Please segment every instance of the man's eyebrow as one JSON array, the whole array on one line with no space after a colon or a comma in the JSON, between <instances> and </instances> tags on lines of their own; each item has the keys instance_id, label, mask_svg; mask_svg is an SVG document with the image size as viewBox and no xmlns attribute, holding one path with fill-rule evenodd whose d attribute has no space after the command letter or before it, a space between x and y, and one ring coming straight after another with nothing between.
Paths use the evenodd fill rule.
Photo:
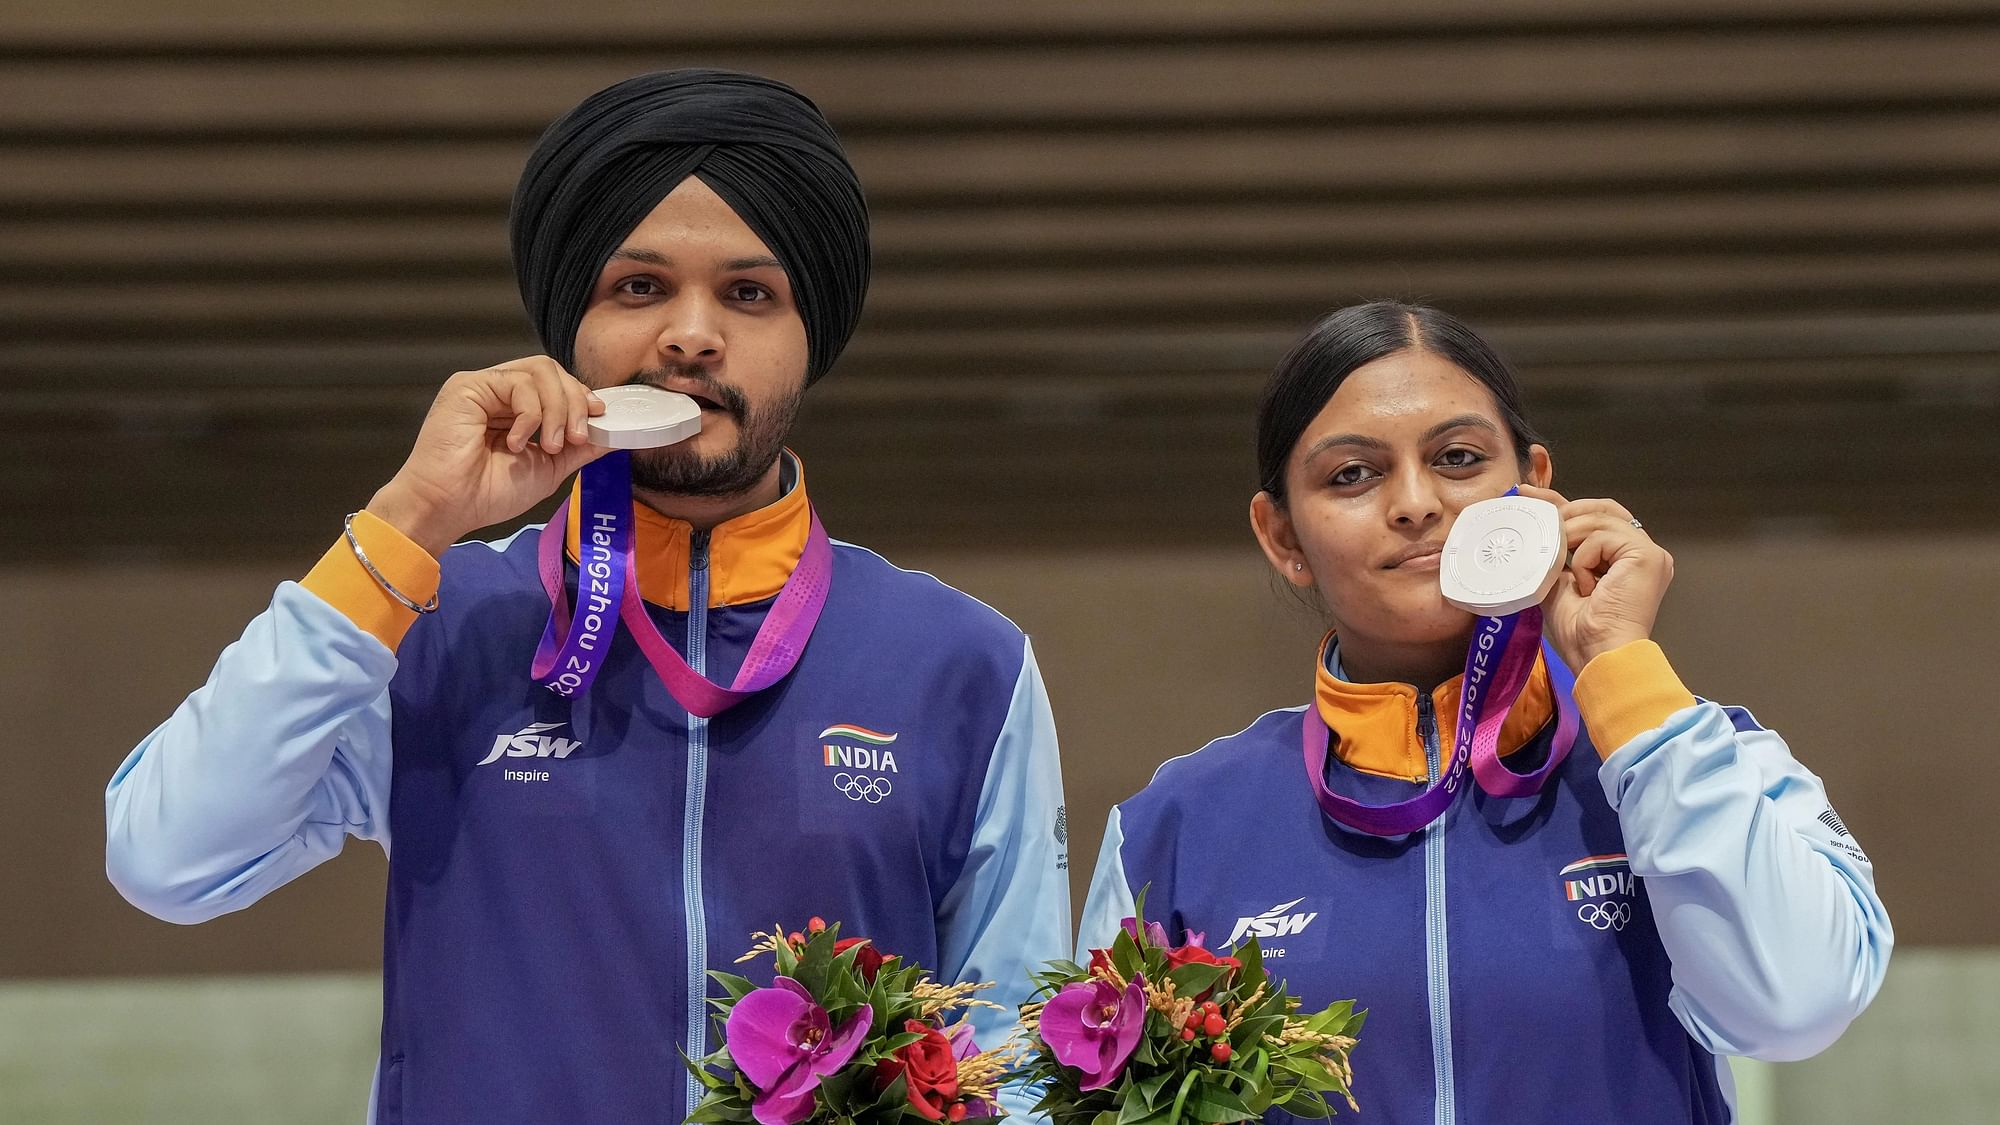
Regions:
<instances>
[{"instance_id":1,"label":"man's eyebrow","mask_svg":"<svg viewBox=\"0 0 2000 1125\"><path fill-rule=\"evenodd\" d=\"M610 260L628 260L663 267L670 267L674 264L671 258L654 250L640 247L621 247L610 255Z\"/></svg>"},{"instance_id":2,"label":"man's eyebrow","mask_svg":"<svg viewBox=\"0 0 2000 1125\"><path fill-rule=\"evenodd\" d=\"M610 260L632 261L664 268L674 268L675 262L671 257L653 249L642 247L622 247L610 254ZM763 268L782 268L782 263L771 255L755 255L727 260L723 265L725 272L739 272Z\"/></svg>"}]
</instances>

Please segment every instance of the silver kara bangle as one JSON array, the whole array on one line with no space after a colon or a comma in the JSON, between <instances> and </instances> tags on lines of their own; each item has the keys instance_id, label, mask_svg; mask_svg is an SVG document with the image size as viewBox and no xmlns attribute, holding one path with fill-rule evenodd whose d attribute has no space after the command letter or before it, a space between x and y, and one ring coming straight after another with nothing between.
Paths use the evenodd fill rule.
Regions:
<instances>
[{"instance_id":1,"label":"silver kara bangle","mask_svg":"<svg viewBox=\"0 0 2000 1125\"><path fill-rule=\"evenodd\" d=\"M399 590L385 578L369 559L358 541L353 528L353 523L356 513L349 513L344 520L344 536L357 560L384 590L397 601L414 612L424 614L435 612L439 608L438 596L434 593L427 604L419 604Z\"/></svg>"}]
</instances>

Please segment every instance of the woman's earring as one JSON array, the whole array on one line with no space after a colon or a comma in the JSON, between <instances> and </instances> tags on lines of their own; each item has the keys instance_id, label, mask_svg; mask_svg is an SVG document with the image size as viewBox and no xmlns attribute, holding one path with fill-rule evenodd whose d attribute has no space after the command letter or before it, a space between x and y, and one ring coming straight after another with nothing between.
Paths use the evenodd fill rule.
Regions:
<instances>
[{"instance_id":1,"label":"woman's earring","mask_svg":"<svg viewBox=\"0 0 2000 1125\"><path fill-rule=\"evenodd\" d=\"M1294 570L1298 572L1303 572L1303 563L1295 561L1293 565Z\"/></svg>"}]
</instances>

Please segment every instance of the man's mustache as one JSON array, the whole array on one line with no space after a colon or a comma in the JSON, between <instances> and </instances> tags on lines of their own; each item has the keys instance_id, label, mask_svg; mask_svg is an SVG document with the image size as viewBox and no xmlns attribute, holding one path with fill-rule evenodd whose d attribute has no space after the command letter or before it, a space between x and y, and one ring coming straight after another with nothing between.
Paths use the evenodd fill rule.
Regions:
<instances>
[{"instance_id":1,"label":"man's mustache","mask_svg":"<svg viewBox=\"0 0 2000 1125\"><path fill-rule=\"evenodd\" d=\"M746 420L749 407L747 399L740 390L715 379L703 365L685 365L641 370L629 378L624 385L645 385L680 393L692 393L708 400L721 408L740 424ZM674 379L683 380L683 387L669 386L669 381ZM693 387L684 386L693 382Z\"/></svg>"}]
</instances>

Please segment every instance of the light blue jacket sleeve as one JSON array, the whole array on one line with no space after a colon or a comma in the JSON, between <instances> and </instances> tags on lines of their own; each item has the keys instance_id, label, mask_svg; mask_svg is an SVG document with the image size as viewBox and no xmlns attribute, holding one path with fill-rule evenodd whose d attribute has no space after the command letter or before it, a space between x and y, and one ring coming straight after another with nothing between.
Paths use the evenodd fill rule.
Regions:
<instances>
[{"instance_id":1,"label":"light blue jacket sleeve","mask_svg":"<svg viewBox=\"0 0 2000 1125\"><path fill-rule=\"evenodd\" d=\"M1670 714L1663 725L1629 740L1602 764L1598 777L1621 822L1632 873L1642 878L1674 973L1670 1007L1693 1038L1712 1052L1776 1061L1803 1059L1829 1046L1874 997L1882 981L1894 941L1890 921L1875 888L1871 863L1831 808L1820 780L1793 759L1784 741L1740 710L1703 702Z\"/></svg>"},{"instance_id":2,"label":"light blue jacket sleeve","mask_svg":"<svg viewBox=\"0 0 2000 1125\"><path fill-rule=\"evenodd\" d=\"M294 582L280 585L271 604L220 657L205 684L135 748L112 777L106 793L107 875L127 901L164 921L192 924L243 908L339 852L348 834L386 844L391 752L388 683L398 664L394 653L346 616Z\"/></svg>"},{"instance_id":3,"label":"light blue jacket sleeve","mask_svg":"<svg viewBox=\"0 0 2000 1125\"><path fill-rule=\"evenodd\" d=\"M943 899L939 910L940 980L996 982L996 987L983 995L1006 1010L974 1009L970 1018L978 1045L987 1050L1004 1044L1014 1027L1019 1005L1032 997L1030 975L1048 961L1066 957L1071 937L1066 820L1057 739L1046 693L1031 646L1024 640L1023 660L1006 720L996 742L978 803L970 848L963 871ZM1001 1104L1014 1116L1027 1118L1036 1098L1022 1089L1002 1089Z\"/></svg>"},{"instance_id":4,"label":"light blue jacket sleeve","mask_svg":"<svg viewBox=\"0 0 2000 1125\"><path fill-rule=\"evenodd\" d=\"M1110 811L1099 854L1080 919L1079 932L1073 959L1080 965L1089 965L1090 950L1110 947L1126 918L1136 917L1136 903L1123 862L1122 853L1123 844L1121 810L1115 805Z\"/></svg>"}]
</instances>

